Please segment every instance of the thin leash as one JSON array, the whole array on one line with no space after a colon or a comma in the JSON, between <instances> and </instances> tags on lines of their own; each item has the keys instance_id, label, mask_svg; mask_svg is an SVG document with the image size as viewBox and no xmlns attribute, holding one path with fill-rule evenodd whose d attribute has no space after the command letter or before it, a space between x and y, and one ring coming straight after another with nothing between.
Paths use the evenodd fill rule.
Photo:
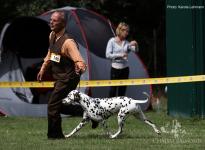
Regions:
<instances>
[{"instance_id":1,"label":"thin leash","mask_svg":"<svg viewBox=\"0 0 205 150\"><path fill-rule=\"evenodd\" d=\"M80 91L80 81L77 87L77 90Z\"/></svg>"},{"instance_id":2,"label":"thin leash","mask_svg":"<svg viewBox=\"0 0 205 150\"><path fill-rule=\"evenodd\" d=\"M80 91L80 80L79 83L77 87L77 90ZM79 74L79 77L81 77L81 71Z\"/></svg>"}]
</instances>

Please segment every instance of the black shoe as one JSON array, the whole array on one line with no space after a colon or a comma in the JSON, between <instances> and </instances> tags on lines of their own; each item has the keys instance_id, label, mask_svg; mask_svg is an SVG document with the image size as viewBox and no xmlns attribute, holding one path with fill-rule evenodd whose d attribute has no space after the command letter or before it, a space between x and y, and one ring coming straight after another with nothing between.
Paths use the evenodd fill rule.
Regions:
<instances>
[{"instance_id":1,"label":"black shoe","mask_svg":"<svg viewBox=\"0 0 205 150\"><path fill-rule=\"evenodd\" d=\"M93 120L91 120L92 124L92 129L94 129L98 127L99 122L97 122Z\"/></svg>"},{"instance_id":2,"label":"black shoe","mask_svg":"<svg viewBox=\"0 0 205 150\"><path fill-rule=\"evenodd\" d=\"M48 137L48 140L64 140L66 138L64 137Z\"/></svg>"},{"instance_id":3,"label":"black shoe","mask_svg":"<svg viewBox=\"0 0 205 150\"><path fill-rule=\"evenodd\" d=\"M48 139L51 140L61 139L65 139L65 136L62 134L58 135L48 135Z\"/></svg>"}]
</instances>

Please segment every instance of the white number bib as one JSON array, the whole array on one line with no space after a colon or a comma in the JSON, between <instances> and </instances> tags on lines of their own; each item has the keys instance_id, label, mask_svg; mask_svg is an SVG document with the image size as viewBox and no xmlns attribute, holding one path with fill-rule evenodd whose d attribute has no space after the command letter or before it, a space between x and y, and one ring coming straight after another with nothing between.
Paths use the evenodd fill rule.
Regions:
<instances>
[{"instance_id":1,"label":"white number bib","mask_svg":"<svg viewBox=\"0 0 205 150\"><path fill-rule=\"evenodd\" d=\"M53 53L51 53L51 55L50 60L55 62L59 63L60 61L61 56L57 54Z\"/></svg>"}]
</instances>

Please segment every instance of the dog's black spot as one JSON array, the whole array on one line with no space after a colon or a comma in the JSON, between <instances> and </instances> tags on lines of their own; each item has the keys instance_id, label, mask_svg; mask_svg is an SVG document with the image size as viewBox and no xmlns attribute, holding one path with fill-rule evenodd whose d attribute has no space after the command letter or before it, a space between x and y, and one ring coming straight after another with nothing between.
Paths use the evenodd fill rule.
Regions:
<instances>
[{"instance_id":1,"label":"dog's black spot","mask_svg":"<svg viewBox=\"0 0 205 150\"><path fill-rule=\"evenodd\" d=\"M92 110L90 111L94 113L94 110L93 109L89 109Z\"/></svg>"},{"instance_id":2,"label":"dog's black spot","mask_svg":"<svg viewBox=\"0 0 205 150\"><path fill-rule=\"evenodd\" d=\"M128 113L129 115L129 111L128 111L124 113L127 115Z\"/></svg>"}]
</instances>

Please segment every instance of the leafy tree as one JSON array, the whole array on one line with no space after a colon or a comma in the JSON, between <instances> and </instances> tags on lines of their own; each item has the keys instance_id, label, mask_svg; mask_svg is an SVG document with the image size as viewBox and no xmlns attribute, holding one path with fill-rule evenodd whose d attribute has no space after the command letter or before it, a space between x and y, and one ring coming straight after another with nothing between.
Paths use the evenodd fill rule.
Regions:
<instances>
[{"instance_id":1,"label":"leafy tree","mask_svg":"<svg viewBox=\"0 0 205 150\"><path fill-rule=\"evenodd\" d=\"M21 16L35 16L40 14L50 9L57 7L56 3L52 0L34 0L36 1L30 0L1 0L0 3L0 14L4 14L0 16L0 29L2 28L4 24L8 22L13 20L15 18Z\"/></svg>"},{"instance_id":2,"label":"leafy tree","mask_svg":"<svg viewBox=\"0 0 205 150\"><path fill-rule=\"evenodd\" d=\"M50 9L52 9L57 6L54 2L53 4L53 0L34 0L36 1L30 0L31 1L27 0L20 0L19 3L20 1L19 5L16 6L16 15L21 16L34 16L39 15Z\"/></svg>"}]
</instances>

